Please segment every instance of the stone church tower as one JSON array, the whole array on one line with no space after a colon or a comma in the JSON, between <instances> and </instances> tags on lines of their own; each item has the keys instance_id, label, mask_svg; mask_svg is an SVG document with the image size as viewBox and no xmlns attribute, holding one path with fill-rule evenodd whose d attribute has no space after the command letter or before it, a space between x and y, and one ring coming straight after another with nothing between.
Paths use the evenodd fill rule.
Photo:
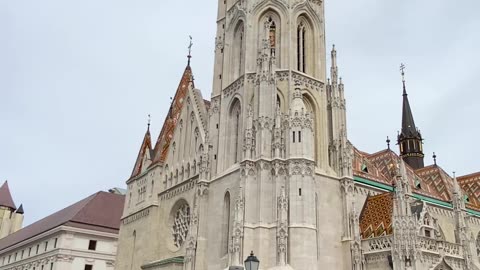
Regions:
<instances>
[{"instance_id":1,"label":"stone church tower","mask_svg":"<svg viewBox=\"0 0 480 270\"><path fill-rule=\"evenodd\" d=\"M352 170L353 148L347 139L344 87L338 75L337 59L335 48L331 51L331 79L327 80L324 5L322 0L219 0L213 86L210 102L204 101L199 90L194 87L190 58L157 141L152 145L150 131L146 132L132 175L127 182L128 191L120 236L117 270L146 269L165 269L208 270L241 266L252 249L261 261L261 269L352 269L351 248L360 249L358 222L358 215L354 210L353 179Z\"/></svg>"}]
</instances>

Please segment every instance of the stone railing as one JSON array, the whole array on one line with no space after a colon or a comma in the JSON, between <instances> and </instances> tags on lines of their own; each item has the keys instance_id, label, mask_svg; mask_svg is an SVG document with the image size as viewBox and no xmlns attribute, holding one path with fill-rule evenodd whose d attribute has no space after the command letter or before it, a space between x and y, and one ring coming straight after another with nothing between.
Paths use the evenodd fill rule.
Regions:
<instances>
[{"instance_id":1,"label":"stone railing","mask_svg":"<svg viewBox=\"0 0 480 270\"><path fill-rule=\"evenodd\" d=\"M445 253L445 255L453 257L459 257L463 258L463 250L461 245L455 243L443 242L439 244L442 245L443 245L443 249Z\"/></svg>"},{"instance_id":2,"label":"stone railing","mask_svg":"<svg viewBox=\"0 0 480 270\"><path fill-rule=\"evenodd\" d=\"M362 248L364 253L366 254L371 253L375 253L389 251L391 250L393 241L393 237L391 236L381 236L383 237L379 237L367 239L362 240Z\"/></svg>"},{"instance_id":3,"label":"stone railing","mask_svg":"<svg viewBox=\"0 0 480 270\"><path fill-rule=\"evenodd\" d=\"M438 253L438 249L437 242L436 240L431 238L420 236L418 238L418 242L417 244L419 249L420 249L423 251Z\"/></svg>"}]
</instances>

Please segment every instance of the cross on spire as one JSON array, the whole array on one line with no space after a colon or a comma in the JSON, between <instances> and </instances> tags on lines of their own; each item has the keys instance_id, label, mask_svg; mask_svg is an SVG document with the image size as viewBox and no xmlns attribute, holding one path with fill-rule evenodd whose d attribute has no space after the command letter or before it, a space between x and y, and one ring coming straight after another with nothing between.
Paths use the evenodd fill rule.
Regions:
<instances>
[{"instance_id":1,"label":"cross on spire","mask_svg":"<svg viewBox=\"0 0 480 270\"><path fill-rule=\"evenodd\" d=\"M402 81L405 82L405 78L404 75L405 77L405 72L406 66L402 63L401 62L400 69L402 77Z\"/></svg>"},{"instance_id":2,"label":"cross on spire","mask_svg":"<svg viewBox=\"0 0 480 270\"><path fill-rule=\"evenodd\" d=\"M188 67L190 64L190 59L192 58L191 53L193 45L193 39L191 35L190 34L189 39L190 39L188 49Z\"/></svg>"}]
</instances>

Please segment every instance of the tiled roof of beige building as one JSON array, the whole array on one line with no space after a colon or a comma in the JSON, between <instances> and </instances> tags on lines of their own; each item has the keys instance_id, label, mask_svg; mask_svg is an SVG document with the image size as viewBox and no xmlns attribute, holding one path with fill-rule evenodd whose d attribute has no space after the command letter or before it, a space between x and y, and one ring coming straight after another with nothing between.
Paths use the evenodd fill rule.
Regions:
<instances>
[{"instance_id":1,"label":"tiled roof of beige building","mask_svg":"<svg viewBox=\"0 0 480 270\"><path fill-rule=\"evenodd\" d=\"M94 194L57 212L38 221L0 240L0 251L18 243L22 242L50 230L63 225L74 227L94 230L113 233L117 233L120 226L120 220L122 213L124 204L125 196L101 191Z\"/></svg>"}]
</instances>

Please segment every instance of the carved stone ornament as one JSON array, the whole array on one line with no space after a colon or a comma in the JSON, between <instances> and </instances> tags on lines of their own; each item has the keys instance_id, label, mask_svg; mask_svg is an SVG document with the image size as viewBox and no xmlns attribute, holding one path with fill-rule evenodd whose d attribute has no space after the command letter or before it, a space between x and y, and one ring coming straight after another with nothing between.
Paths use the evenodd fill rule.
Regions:
<instances>
[{"instance_id":1,"label":"carved stone ornament","mask_svg":"<svg viewBox=\"0 0 480 270\"><path fill-rule=\"evenodd\" d=\"M175 247L179 248L183 245L187 237L190 225L191 216L189 204L185 203L180 206L174 214L173 220L172 231L173 240Z\"/></svg>"}]
</instances>

